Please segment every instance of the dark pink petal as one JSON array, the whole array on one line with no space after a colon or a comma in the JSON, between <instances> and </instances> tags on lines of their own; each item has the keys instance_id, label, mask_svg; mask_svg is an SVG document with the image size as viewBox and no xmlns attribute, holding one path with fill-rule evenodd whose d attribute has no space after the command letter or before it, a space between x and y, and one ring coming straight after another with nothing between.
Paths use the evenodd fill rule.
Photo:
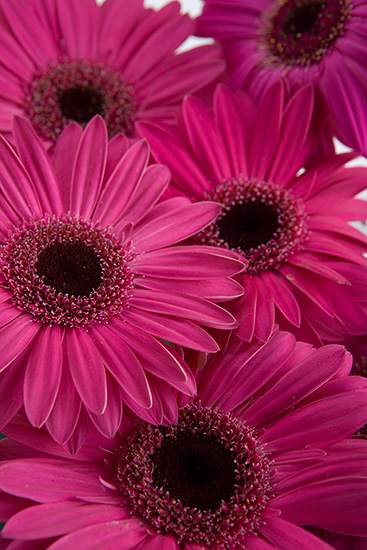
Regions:
<instances>
[{"instance_id":1,"label":"dark pink petal","mask_svg":"<svg viewBox=\"0 0 367 550\"><path fill-rule=\"evenodd\" d=\"M89 416L93 423L101 434L110 439L115 435L121 423L123 411L123 401L119 387L111 376L107 372L107 406L104 413L98 415L88 411Z\"/></svg>"},{"instance_id":2,"label":"dark pink petal","mask_svg":"<svg viewBox=\"0 0 367 550\"><path fill-rule=\"evenodd\" d=\"M284 88L281 81L274 86L264 96L258 108L258 116L251 140L250 161L251 159L250 177L264 178L270 166L277 143L279 130L280 130L284 96Z\"/></svg>"},{"instance_id":3,"label":"dark pink petal","mask_svg":"<svg viewBox=\"0 0 367 550\"><path fill-rule=\"evenodd\" d=\"M70 209L72 213L78 214L87 219L91 216L97 201L101 186L105 168L107 145L108 140L106 127L104 121L100 116L95 116L88 124L81 138L75 161L71 182L70 199Z\"/></svg>"},{"instance_id":4,"label":"dark pink petal","mask_svg":"<svg viewBox=\"0 0 367 550\"><path fill-rule=\"evenodd\" d=\"M215 123L213 115L204 104L195 98L189 97L183 102L183 116L186 126L187 133L189 141L197 162L201 166L205 168L206 177L211 181L217 183L221 183L223 178L227 179L231 178L232 174L228 157L223 139Z\"/></svg>"},{"instance_id":5,"label":"dark pink petal","mask_svg":"<svg viewBox=\"0 0 367 550\"><path fill-rule=\"evenodd\" d=\"M42 217L44 211L42 210L36 190L28 174L8 142L1 136L0 143L0 182L1 188L6 198L15 210L19 216L26 220L33 216Z\"/></svg>"},{"instance_id":6,"label":"dark pink petal","mask_svg":"<svg viewBox=\"0 0 367 550\"><path fill-rule=\"evenodd\" d=\"M175 536L171 534L165 533L161 535L155 532L152 536L148 537L140 544L133 550L178 550L178 545ZM186 548L186 543L184 543L184 548Z\"/></svg>"},{"instance_id":7,"label":"dark pink petal","mask_svg":"<svg viewBox=\"0 0 367 550\"><path fill-rule=\"evenodd\" d=\"M326 479L303 486L297 490L290 491L274 499L273 504L281 509L283 517L291 522L306 525L326 526L332 531L358 536L367 536L367 525L365 520L367 511L366 491L367 487L367 478L357 475L353 477L347 475L343 477L331 480ZM322 506L315 506L315 502L322 502Z\"/></svg>"},{"instance_id":8,"label":"dark pink petal","mask_svg":"<svg viewBox=\"0 0 367 550\"><path fill-rule=\"evenodd\" d=\"M38 505L27 508L15 515L7 522L4 533L7 537L26 540L34 540L54 537L66 534L83 528L98 523L121 520L127 515L126 509L121 506L88 504L76 501L65 501Z\"/></svg>"},{"instance_id":9,"label":"dark pink petal","mask_svg":"<svg viewBox=\"0 0 367 550\"><path fill-rule=\"evenodd\" d=\"M42 426L47 419L54 405L60 384L61 379L63 355L62 346L64 335L63 327L59 325L50 326L46 324L41 326L36 339L33 344L28 358L24 381L24 405L27 416L31 423L36 427Z\"/></svg>"},{"instance_id":10,"label":"dark pink petal","mask_svg":"<svg viewBox=\"0 0 367 550\"><path fill-rule=\"evenodd\" d=\"M330 441L340 440L351 435L363 425L367 417L367 391L357 390L345 394L333 395L309 404L289 414L267 430L261 437L261 441L268 444L268 449L276 451L295 448L307 445L314 447L325 445Z\"/></svg>"},{"instance_id":11,"label":"dark pink petal","mask_svg":"<svg viewBox=\"0 0 367 550\"><path fill-rule=\"evenodd\" d=\"M56 181L54 173L48 156L42 143L28 121L17 116L14 120L14 126L13 130L18 154L33 182L35 184L42 211L45 213L60 213L63 209L62 200L59 187Z\"/></svg>"},{"instance_id":12,"label":"dark pink petal","mask_svg":"<svg viewBox=\"0 0 367 550\"><path fill-rule=\"evenodd\" d=\"M70 438L77 424L81 408L82 403L71 376L66 357L66 351L64 351L64 363L60 385L53 409L46 423L47 430L58 443L63 444Z\"/></svg>"},{"instance_id":13,"label":"dark pink petal","mask_svg":"<svg viewBox=\"0 0 367 550\"><path fill-rule=\"evenodd\" d=\"M163 380L165 382L175 387L184 393L195 392L196 388L195 381L190 371L177 353L170 347L161 342L146 332L138 331L133 327L128 324L112 320L110 324L111 328L124 340L133 351L143 366L144 370Z\"/></svg>"},{"instance_id":14,"label":"dark pink petal","mask_svg":"<svg viewBox=\"0 0 367 550\"><path fill-rule=\"evenodd\" d=\"M124 313L124 319L139 329L165 340L200 351L210 352L214 352L218 351L218 346L214 339L204 330L189 320L185 320L175 319L167 316L165 317L147 312L141 312L131 309Z\"/></svg>"},{"instance_id":15,"label":"dark pink petal","mask_svg":"<svg viewBox=\"0 0 367 550\"><path fill-rule=\"evenodd\" d=\"M253 281L257 288L256 314L254 332L254 336L264 342L268 340L274 329L275 316L274 299L272 293L263 282L261 276L253 278Z\"/></svg>"},{"instance_id":16,"label":"dark pink petal","mask_svg":"<svg viewBox=\"0 0 367 550\"><path fill-rule=\"evenodd\" d=\"M96 4L90 0L78 0L77 5L71 0L57 1L57 13L61 31L63 38L63 45L68 55L72 58L93 58L97 50L97 40L99 37L98 8Z\"/></svg>"},{"instance_id":17,"label":"dark pink petal","mask_svg":"<svg viewBox=\"0 0 367 550\"><path fill-rule=\"evenodd\" d=\"M54 151L53 164L54 172L58 182L59 187L63 200L63 210L68 212L70 201L70 193L73 169L78 148L83 132L81 126L73 121L62 132L56 143Z\"/></svg>"},{"instance_id":18,"label":"dark pink petal","mask_svg":"<svg viewBox=\"0 0 367 550\"><path fill-rule=\"evenodd\" d=\"M32 322L31 317L26 314L20 314L8 324L0 328L0 348L2 351L0 361L0 371L4 370L7 366L19 356L28 346L37 334L41 327L40 323Z\"/></svg>"},{"instance_id":19,"label":"dark pink petal","mask_svg":"<svg viewBox=\"0 0 367 550\"><path fill-rule=\"evenodd\" d=\"M217 203L203 201L178 208L159 217L137 230L134 235L134 245L137 252L147 252L173 245L195 234L215 220L221 210L221 206Z\"/></svg>"},{"instance_id":20,"label":"dark pink petal","mask_svg":"<svg viewBox=\"0 0 367 550\"><path fill-rule=\"evenodd\" d=\"M285 280L279 275L277 271L269 271L261 275L263 283L271 290L273 296L275 305L289 322L294 325L299 327L301 322L301 315L300 308L297 301L286 280Z\"/></svg>"},{"instance_id":21,"label":"dark pink petal","mask_svg":"<svg viewBox=\"0 0 367 550\"><path fill-rule=\"evenodd\" d=\"M232 315L224 309L219 306L208 301L200 298L187 295L178 295L175 293L161 291L156 293L153 291L136 288L133 292L134 307L140 310L192 320L197 322L203 325L218 328L228 328L232 326L236 326L236 322Z\"/></svg>"},{"instance_id":22,"label":"dark pink petal","mask_svg":"<svg viewBox=\"0 0 367 550\"><path fill-rule=\"evenodd\" d=\"M275 417L286 410L294 406L308 395L312 394L336 373L344 364L347 353L345 349L341 346L328 345L312 353L302 361L297 362L296 366L284 373L280 380L271 387L266 393L246 409L246 417L251 425L258 425L269 420L271 417Z\"/></svg>"},{"instance_id":23,"label":"dark pink petal","mask_svg":"<svg viewBox=\"0 0 367 550\"><path fill-rule=\"evenodd\" d=\"M152 405L152 399L148 382L142 366L133 352L123 339L123 334L118 334L107 325L106 326L100 325L96 327L92 325L89 330L88 334L91 341L91 345L98 351L106 367L121 387L121 390L129 395L143 408L150 408Z\"/></svg>"},{"instance_id":24,"label":"dark pink petal","mask_svg":"<svg viewBox=\"0 0 367 550\"><path fill-rule=\"evenodd\" d=\"M0 430L2 430L18 411L23 403L23 386L24 380L25 364L23 356L20 356L6 369L0 374L0 385L1 389L0 408Z\"/></svg>"},{"instance_id":25,"label":"dark pink petal","mask_svg":"<svg viewBox=\"0 0 367 550\"><path fill-rule=\"evenodd\" d=\"M156 250L139 256L134 263L134 271L141 275L166 279L188 279L194 281L198 279L212 279L218 277L230 276L240 272L244 265L232 255L228 255L224 249L214 247L194 246L180 246L160 250Z\"/></svg>"},{"instance_id":26,"label":"dark pink petal","mask_svg":"<svg viewBox=\"0 0 367 550\"><path fill-rule=\"evenodd\" d=\"M127 519L127 520L107 522L96 524L66 535L49 546L48 550L71 550L71 548L83 548L83 550L116 550L116 547L126 550L132 550L143 540L147 537L147 529L143 523L137 519Z\"/></svg>"},{"instance_id":27,"label":"dark pink petal","mask_svg":"<svg viewBox=\"0 0 367 550\"><path fill-rule=\"evenodd\" d=\"M259 526L259 530L262 535L279 550L331 550L332 547L307 531L290 522L284 520L280 517L271 517Z\"/></svg>"},{"instance_id":28,"label":"dark pink petal","mask_svg":"<svg viewBox=\"0 0 367 550\"><path fill-rule=\"evenodd\" d=\"M281 183L289 181L298 171L304 164L304 152L303 147L306 141L310 125L314 103L314 95L313 88L309 85L302 87L294 94L284 110L277 147L272 164L269 168L267 175L267 180Z\"/></svg>"},{"instance_id":29,"label":"dark pink petal","mask_svg":"<svg viewBox=\"0 0 367 550\"><path fill-rule=\"evenodd\" d=\"M245 341L251 341L254 335L256 319L257 293L257 286L253 278L240 277L240 281L243 285L245 290L244 295L237 300L231 307L231 311L239 324L237 331L238 336Z\"/></svg>"},{"instance_id":30,"label":"dark pink petal","mask_svg":"<svg viewBox=\"0 0 367 550\"><path fill-rule=\"evenodd\" d=\"M138 127L140 134L148 138L152 151L152 153L156 161L167 165L170 169L174 184L186 195L188 194L198 200L203 200L205 191L210 191L211 187L206 176L197 164L190 153L186 150L180 142L181 137L178 131L173 128L159 126L152 123L139 123Z\"/></svg>"},{"instance_id":31,"label":"dark pink petal","mask_svg":"<svg viewBox=\"0 0 367 550\"><path fill-rule=\"evenodd\" d=\"M76 495L81 498L85 495L103 495L106 491L98 479L98 470L94 475L80 472L72 468L68 468L64 465L54 465L48 462L48 459L40 458L36 460L30 459L14 460L6 462L0 465L0 488L4 491L12 495L33 500L40 503L55 502L73 497ZM28 474L32 470L32 477Z\"/></svg>"},{"instance_id":32,"label":"dark pink petal","mask_svg":"<svg viewBox=\"0 0 367 550\"><path fill-rule=\"evenodd\" d=\"M73 329L67 330L65 336L65 346L67 350L68 363L73 381L81 399L89 411L100 414L105 411L107 404L107 389L106 374L102 359L97 350L93 344L93 340L88 333L83 329Z\"/></svg>"},{"instance_id":33,"label":"dark pink petal","mask_svg":"<svg viewBox=\"0 0 367 550\"><path fill-rule=\"evenodd\" d=\"M93 215L93 219L100 221L103 225L115 225L121 218L126 210L126 206L135 195L148 163L149 155L149 148L147 142L141 140L132 146L120 159L109 178L105 184L99 200ZM129 222L133 220L128 219Z\"/></svg>"}]
</instances>

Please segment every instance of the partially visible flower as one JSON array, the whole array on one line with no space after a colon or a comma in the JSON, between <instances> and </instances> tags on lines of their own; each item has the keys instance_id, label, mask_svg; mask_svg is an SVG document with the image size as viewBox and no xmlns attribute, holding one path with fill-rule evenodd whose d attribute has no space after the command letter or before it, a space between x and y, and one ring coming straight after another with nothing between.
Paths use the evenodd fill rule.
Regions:
<instances>
[{"instance_id":1,"label":"partially visible flower","mask_svg":"<svg viewBox=\"0 0 367 550\"><path fill-rule=\"evenodd\" d=\"M1 427L9 421L23 403L29 420L38 427L44 424L58 443L70 442L70 448L76 450L84 440L90 419L107 437L112 437L121 422L123 402L137 414L152 422L160 423L175 420L178 410L171 396L171 386L192 395L195 390L195 381L180 356L160 339L207 352L218 351L218 345L200 325L227 329L237 326L234 317L214 303L241 295L242 287L229 278L244 266L226 251L209 247L173 245L196 233L214 220L220 208L215 202L204 202L193 205L187 200L174 200L156 204L169 182L170 175L167 167L156 165L147 167L150 149L143 139L127 150L125 137L118 136L108 144L105 122L98 115L83 130L76 124L69 125L57 143L52 164L30 124L24 119L15 120L14 133L19 157L3 137L0 141L0 186L2 197L0 208L0 408Z\"/></svg>"},{"instance_id":2,"label":"partially visible flower","mask_svg":"<svg viewBox=\"0 0 367 550\"><path fill-rule=\"evenodd\" d=\"M311 85L301 86L297 92L289 96L287 87L282 80L269 88L259 105L255 106L247 94L240 92L234 94L221 85L216 89L213 112L196 98L187 98L183 104L182 119L178 128L149 124L140 125L141 132L149 139L154 157L168 166L173 174L169 190L171 195L185 196L195 201L205 198L222 203L222 212L215 222L195 237L195 242L218 246L236 252L239 257L249 262L247 270L238 277L247 291L230 309L241 323L237 335L249 342L254 335L264 341L271 335L275 321L284 329L294 332L298 338L320 345L321 341L341 341L348 336L366 333L367 316L361 304L367 292L367 261L363 254L367 248L367 237L349 225L350 220L364 219L367 213L367 202L355 199L355 195L366 188L367 168L348 168L343 165L354 155L335 155L308 169L304 169L322 131L324 119L323 113L314 108L314 95Z\"/></svg>"},{"instance_id":3,"label":"partially visible flower","mask_svg":"<svg viewBox=\"0 0 367 550\"><path fill-rule=\"evenodd\" d=\"M324 95L337 136L345 143L363 154L367 154L367 65L365 52L367 47L367 6L365 0L260 0L256 2L249 0L205 0L203 14L199 19L197 31L198 35L214 37L222 44L229 66L233 85L237 88L242 86L258 97L281 76L292 82L313 83Z\"/></svg>"},{"instance_id":4,"label":"partially visible flower","mask_svg":"<svg viewBox=\"0 0 367 550\"><path fill-rule=\"evenodd\" d=\"M1 519L7 522L3 531L5 548L31 548L55 550L83 549L88 550L157 550L271 550L330 550L330 546L302 527L313 525L343 534L366 537L367 442L348 438L361 425L367 414L367 386L361 377L348 377L352 359L342 346L329 345L314 351L308 344L297 343L291 334L278 331L267 343L241 344L236 353L213 357L197 374L198 398L190 398L177 394L178 421L167 426L152 426L133 416L125 417L116 437L108 440L91 431L85 445L76 456L67 457L65 450L55 444L43 430L34 430L20 415L4 430L9 439L0 442L0 484L2 507Z\"/></svg>"},{"instance_id":5,"label":"partially visible flower","mask_svg":"<svg viewBox=\"0 0 367 550\"><path fill-rule=\"evenodd\" d=\"M158 11L143 8L143 0L107 0L99 7L94 0L51 0L46 2L38 0L1 0L0 8L0 132L10 139L13 114L27 116L40 136L51 146L56 140L63 128L72 120L84 126L95 114L100 114L105 120L110 138L121 131L130 137L136 135L135 122L141 120L171 120L185 94L197 92L218 77L224 66L217 47L210 45L193 49L180 54L175 53L176 48L194 31L194 22L186 15L181 15L179 2L173 2Z\"/></svg>"}]
</instances>

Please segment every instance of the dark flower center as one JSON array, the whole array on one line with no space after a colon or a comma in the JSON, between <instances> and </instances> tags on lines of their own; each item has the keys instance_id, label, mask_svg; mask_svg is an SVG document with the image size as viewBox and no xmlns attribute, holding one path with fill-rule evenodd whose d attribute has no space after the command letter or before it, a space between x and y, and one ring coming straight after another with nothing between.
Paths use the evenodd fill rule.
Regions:
<instances>
[{"instance_id":1,"label":"dark flower center","mask_svg":"<svg viewBox=\"0 0 367 550\"><path fill-rule=\"evenodd\" d=\"M178 424L165 427L155 427L144 423L119 451L117 478L122 493L127 497L132 508L137 515L142 516L161 533L174 532L178 543L185 541L223 548L232 547L238 539L255 532L272 490L271 481L272 473L269 461L250 428L243 422L230 414L193 404L189 404L179 410Z\"/></svg>"},{"instance_id":2,"label":"dark flower center","mask_svg":"<svg viewBox=\"0 0 367 550\"><path fill-rule=\"evenodd\" d=\"M104 118L110 138L120 132L129 136L134 134L134 120L138 104L132 87L125 81L120 73L100 62L93 62L85 60L76 60L64 59L57 62L52 62L45 68L36 72L31 82L25 92L23 108L40 135L55 142L63 129L73 120L84 127L92 117L98 114Z\"/></svg>"},{"instance_id":3,"label":"dark flower center","mask_svg":"<svg viewBox=\"0 0 367 550\"><path fill-rule=\"evenodd\" d=\"M265 16L263 30L265 30L264 38L266 47L271 54L274 62L281 62L290 65L308 65L319 60L327 53L332 51L335 42L339 37L343 36L345 24L349 17L352 10L351 0L286 0L279 1L271 13Z\"/></svg>"},{"instance_id":4,"label":"dark flower center","mask_svg":"<svg viewBox=\"0 0 367 550\"><path fill-rule=\"evenodd\" d=\"M260 198L254 201L233 205L229 209L218 221L219 237L228 243L230 248L239 248L246 253L252 248L256 248L266 243L272 239L280 228L278 213L273 206L262 202Z\"/></svg>"},{"instance_id":5,"label":"dark flower center","mask_svg":"<svg viewBox=\"0 0 367 550\"><path fill-rule=\"evenodd\" d=\"M170 493L171 497L178 499L186 507L215 511L220 505L222 501L228 501L234 493L236 480L236 468L233 453L220 442L218 437L199 434L185 433L180 433L173 437L164 439L160 447L153 453L152 460L154 465L153 482L157 487L162 487Z\"/></svg>"},{"instance_id":6,"label":"dark flower center","mask_svg":"<svg viewBox=\"0 0 367 550\"><path fill-rule=\"evenodd\" d=\"M79 123L86 123L94 116L98 114L103 115L104 99L100 90L95 89L91 86L79 86L61 92L59 96L59 103L62 114L65 118L73 120Z\"/></svg>"},{"instance_id":7,"label":"dark flower center","mask_svg":"<svg viewBox=\"0 0 367 550\"><path fill-rule=\"evenodd\" d=\"M268 182L253 180L246 180L241 177L228 181L218 186L208 198L222 204L223 209L217 220L192 239L202 244L226 247L237 252L248 261L247 272L258 273L265 270L277 268L281 263L300 249L307 235L306 217L303 205L288 192Z\"/></svg>"},{"instance_id":8,"label":"dark flower center","mask_svg":"<svg viewBox=\"0 0 367 550\"><path fill-rule=\"evenodd\" d=\"M89 295L91 291L97 289L102 281L102 270L100 260L96 253L91 247L80 241L70 242L54 243L48 246L39 254L36 266L36 271L39 275L44 277L44 282L52 287L58 292L76 297Z\"/></svg>"},{"instance_id":9,"label":"dark flower center","mask_svg":"<svg viewBox=\"0 0 367 550\"><path fill-rule=\"evenodd\" d=\"M132 272L131 265L134 256L130 249L131 242L121 240L108 231L78 217L64 216L59 217L51 216L37 221L25 222L14 228L8 239L0 248L0 268L6 280L6 285L13 294L13 301L17 307L30 313L34 319L43 323L55 323L71 327L78 326L86 326L94 322L107 322L110 316L118 315L129 303L134 285L134 276Z\"/></svg>"}]
</instances>

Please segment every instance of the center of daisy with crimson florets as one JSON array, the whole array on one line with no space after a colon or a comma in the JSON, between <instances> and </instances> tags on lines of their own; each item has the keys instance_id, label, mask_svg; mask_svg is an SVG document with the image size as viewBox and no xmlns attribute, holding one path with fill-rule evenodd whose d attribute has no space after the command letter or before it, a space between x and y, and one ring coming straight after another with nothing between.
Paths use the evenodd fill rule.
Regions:
<instances>
[{"instance_id":1,"label":"center of daisy with crimson florets","mask_svg":"<svg viewBox=\"0 0 367 550\"><path fill-rule=\"evenodd\" d=\"M335 41L344 34L344 28L352 10L352 4L350 0L280 0L273 6L272 11L264 16L261 26L261 42L268 51L275 62L280 62L287 65L299 65L304 66L318 61L327 53L332 51Z\"/></svg>"},{"instance_id":2,"label":"center of daisy with crimson florets","mask_svg":"<svg viewBox=\"0 0 367 550\"><path fill-rule=\"evenodd\" d=\"M128 136L132 134L134 129L134 119L137 109L137 101L132 86L125 81L120 73L101 62L94 62L86 60L74 60L64 59L59 61L53 61L45 68L38 70L25 91L25 96L23 108L40 135L55 142L63 129L72 121L78 122L83 128L92 117L98 114L104 118L110 138L121 132Z\"/></svg>"},{"instance_id":3,"label":"center of daisy with crimson florets","mask_svg":"<svg viewBox=\"0 0 367 550\"><path fill-rule=\"evenodd\" d=\"M255 531L272 490L271 480L272 476L271 464L257 441L252 429L233 415L196 404L191 404L179 409L178 424L166 427L142 426L119 451L117 478L121 491L128 497L134 513L142 516L161 533L173 532L179 542L188 541L198 544L203 543L208 545L217 544L226 548L236 541Z\"/></svg>"},{"instance_id":4,"label":"center of daisy with crimson florets","mask_svg":"<svg viewBox=\"0 0 367 550\"><path fill-rule=\"evenodd\" d=\"M46 323L55 323L67 326L86 326L94 322L106 322L109 316L118 314L129 303L134 282L134 278L130 265L133 258L130 242L120 242L112 233L78 217L66 216L59 218L47 215L44 219L30 222L25 222L11 231L7 241L2 246L0 252L0 265L8 287L13 293L13 301L17 307L28 312L38 321Z\"/></svg>"},{"instance_id":5,"label":"center of daisy with crimson florets","mask_svg":"<svg viewBox=\"0 0 367 550\"><path fill-rule=\"evenodd\" d=\"M302 244L307 237L307 226L304 208L300 201L287 191L280 189L274 184L259 180L248 180L241 177L225 182L217 187L211 195L209 199L223 204L223 209L216 221L201 232L195 237L195 241L216 246L222 246L237 252L248 260L247 272L257 273L269 269L275 269L289 257L301 249Z\"/></svg>"}]
</instances>

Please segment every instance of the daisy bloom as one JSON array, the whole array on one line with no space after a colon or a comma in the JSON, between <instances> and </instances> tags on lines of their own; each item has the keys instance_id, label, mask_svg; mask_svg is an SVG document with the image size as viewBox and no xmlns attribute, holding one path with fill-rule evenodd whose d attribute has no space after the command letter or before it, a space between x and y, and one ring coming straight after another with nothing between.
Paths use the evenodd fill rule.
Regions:
<instances>
[{"instance_id":1,"label":"daisy bloom","mask_svg":"<svg viewBox=\"0 0 367 550\"><path fill-rule=\"evenodd\" d=\"M367 4L364 0L261 0L254 2L250 0L205 0L203 13L198 22L197 34L216 38L222 45L229 65L233 86L248 89L258 98L270 84L280 77L286 77L291 82L313 83L325 97L337 136L349 146L363 153L367 154L367 65L365 53L367 46Z\"/></svg>"},{"instance_id":2,"label":"daisy bloom","mask_svg":"<svg viewBox=\"0 0 367 550\"><path fill-rule=\"evenodd\" d=\"M363 234L349 225L350 220L364 219L367 213L367 202L353 198L367 186L367 168L348 168L344 165L354 154L334 155L310 169L304 169L323 129L323 114L315 106L312 85L302 86L291 96L285 82L279 81L268 90L257 107L244 92L232 93L222 85L216 88L213 111L197 99L188 97L184 102L182 117L177 128L154 124L140 125L141 131L149 139L154 157L168 166L172 172L171 195L185 196L197 201L205 198L222 203L222 211L217 220L195 238L195 242L218 246L238 253L238 257L249 262L247 270L238 276L245 289L245 295L235 302L231 310L240 323L237 335L248 341L254 336L265 341L271 334L275 321L284 329L297 333L298 338L319 345L322 341L339 342L349 335L366 334L367 311L359 303L367 293L367 261L363 254L366 250L367 240Z\"/></svg>"},{"instance_id":3,"label":"daisy bloom","mask_svg":"<svg viewBox=\"0 0 367 550\"><path fill-rule=\"evenodd\" d=\"M135 136L135 123L139 120L168 120L172 118L185 93L193 93L216 79L223 70L224 63L214 45L201 47L179 54L175 53L176 48L193 32L195 23L186 15L180 15L180 3L173 2L158 11L143 8L143 0L107 0L100 6L93 0L0 0L0 132L10 137L13 113L27 117L42 138L51 146L56 140L63 128L72 120L84 126L95 114L100 114L105 120L110 138L121 131L130 136Z\"/></svg>"},{"instance_id":4,"label":"daisy bloom","mask_svg":"<svg viewBox=\"0 0 367 550\"><path fill-rule=\"evenodd\" d=\"M115 550L224 550L295 550L327 550L332 548L302 527L321 526L339 533L366 537L367 441L347 439L367 417L367 383L359 377L348 377L352 359L343 346L332 344L314 351L309 344L296 343L293 335L279 331L265 344L243 342L235 354L215 355L197 374L198 398L188 398L177 394L178 421L166 426L154 426L131 415L123 421L115 438L109 440L91 431L80 453L70 457L42 430L34 430L20 414L5 430L8 439L0 442L1 519L7 522L3 531L3 549L67 550L73 548Z\"/></svg>"},{"instance_id":5,"label":"daisy bloom","mask_svg":"<svg viewBox=\"0 0 367 550\"><path fill-rule=\"evenodd\" d=\"M196 246L172 246L203 228L217 216L219 207L216 203L204 202L193 205L185 200L172 200L156 206L170 179L168 168L156 165L148 166L149 147L143 139L127 150L124 136L118 136L108 143L106 125L98 115L83 130L74 122L63 132L56 147L52 164L33 129L25 119L15 120L14 133L19 157L3 137L0 141L0 232L1 236L0 257L0 419L3 427L23 403L30 423L38 427L44 424L58 443L71 441L70 446L75 449L81 444L90 420L109 438L115 433L121 421L122 402L149 421L160 423L177 418L177 408L171 396L171 386L191 395L195 390L195 381L180 355L159 339L206 352L218 351L218 345L200 325L227 328L236 325L232 315L214 303L241 294L241 286L228 277L244 266L221 249Z\"/></svg>"}]
</instances>

